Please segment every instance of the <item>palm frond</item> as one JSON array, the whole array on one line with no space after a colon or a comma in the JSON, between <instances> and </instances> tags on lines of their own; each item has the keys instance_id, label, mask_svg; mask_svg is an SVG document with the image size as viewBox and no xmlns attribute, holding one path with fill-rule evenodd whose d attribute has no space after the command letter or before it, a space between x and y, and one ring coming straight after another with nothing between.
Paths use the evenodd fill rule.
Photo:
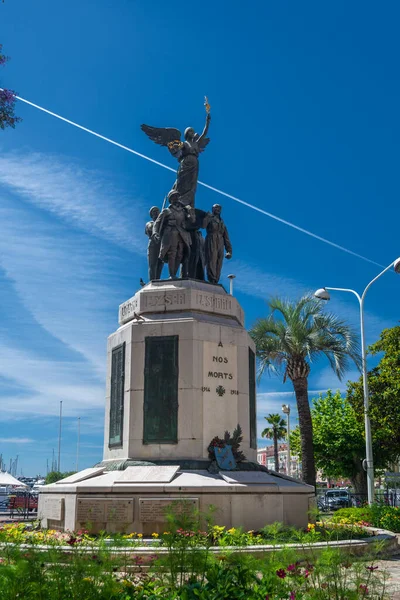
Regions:
<instances>
[{"instance_id":1,"label":"palm frond","mask_svg":"<svg viewBox=\"0 0 400 600\"><path fill-rule=\"evenodd\" d=\"M259 319L250 331L250 335L255 343L257 356L259 377L266 372L273 373L285 372L285 365L288 360L298 359L305 360L311 364L323 355L327 360L338 377L341 379L353 360L359 369L361 365L360 351L358 337L354 331L347 323L331 313L325 311L323 303L309 294L302 297L297 302L275 297L269 301L270 314L265 318Z\"/></svg>"}]
</instances>

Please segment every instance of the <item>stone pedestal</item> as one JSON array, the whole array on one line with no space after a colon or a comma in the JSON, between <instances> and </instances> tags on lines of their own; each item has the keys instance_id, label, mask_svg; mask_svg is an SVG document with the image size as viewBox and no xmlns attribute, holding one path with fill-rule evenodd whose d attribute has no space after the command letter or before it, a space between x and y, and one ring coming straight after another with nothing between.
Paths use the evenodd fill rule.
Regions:
<instances>
[{"instance_id":1,"label":"stone pedestal","mask_svg":"<svg viewBox=\"0 0 400 600\"><path fill-rule=\"evenodd\" d=\"M254 345L243 325L243 312L236 299L226 293L222 286L187 280L153 282L146 286L131 299L120 306L120 327L108 340L108 364L105 423L104 459L125 459L150 460L155 458L182 459L208 458L207 447L214 436L223 436L225 430L232 432L239 422L243 431L242 449L249 460L256 460L256 428L254 374ZM124 353L123 414L116 412L114 405L118 391L114 381L117 376L112 357L115 347ZM169 386L169 396L163 393L163 386ZM152 404L156 406L155 415L149 414ZM119 438L115 441L115 429L119 430ZM157 378L163 378L163 383L157 384ZM176 352L175 363L170 355ZM249 376L249 363L253 373Z\"/></svg>"},{"instance_id":2,"label":"stone pedestal","mask_svg":"<svg viewBox=\"0 0 400 600\"><path fill-rule=\"evenodd\" d=\"M39 515L45 527L73 530L89 524L92 531L134 531L148 534L165 530L164 508L173 501L185 499L202 512L211 504L217 507L215 522L230 527L242 527L255 530L274 520L301 527L306 526L309 502L313 495L313 488L299 481L270 472L256 463L255 347L244 327L244 314L236 299L228 294L222 286L192 280L152 281L119 307L119 329L109 337L108 345L104 451L102 463L40 490ZM209 472L208 446L215 436L223 437L227 429L231 434L239 423L244 437L240 447L247 459L238 465L238 470L227 472Z\"/></svg>"}]
</instances>

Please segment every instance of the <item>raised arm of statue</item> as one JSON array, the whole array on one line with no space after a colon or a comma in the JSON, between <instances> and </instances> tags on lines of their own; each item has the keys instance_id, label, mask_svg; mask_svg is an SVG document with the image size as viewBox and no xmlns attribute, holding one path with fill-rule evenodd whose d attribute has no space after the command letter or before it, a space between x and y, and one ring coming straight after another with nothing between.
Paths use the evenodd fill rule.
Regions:
<instances>
[{"instance_id":1,"label":"raised arm of statue","mask_svg":"<svg viewBox=\"0 0 400 600\"><path fill-rule=\"evenodd\" d=\"M202 133L199 137L197 141L200 142L201 142L205 139L208 132L210 120L211 120L211 116L210 113L207 113L206 117L206 121L205 126Z\"/></svg>"}]
</instances>

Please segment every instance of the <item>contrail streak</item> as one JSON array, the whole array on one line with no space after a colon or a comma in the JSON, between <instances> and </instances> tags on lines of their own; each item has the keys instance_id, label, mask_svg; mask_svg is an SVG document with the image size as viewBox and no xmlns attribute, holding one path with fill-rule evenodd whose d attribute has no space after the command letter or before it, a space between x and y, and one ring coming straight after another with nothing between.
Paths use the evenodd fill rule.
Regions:
<instances>
[{"instance_id":1,"label":"contrail streak","mask_svg":"<svg viewBox=\"0 0 400 600\"><path fill-rule=\"evenodd\" d=\"M198 184L245 206L298 231L333 247L355 257L380 267L384 267L381 264L316 234L277 216L267 211L219 189L203 182L199 181ZM101 139L146 160L159 166L175 173L176 170L164 164L115 141L47 109L21 97L15 96L18 100L69 124Z\"/></svg>"}]
</instances>

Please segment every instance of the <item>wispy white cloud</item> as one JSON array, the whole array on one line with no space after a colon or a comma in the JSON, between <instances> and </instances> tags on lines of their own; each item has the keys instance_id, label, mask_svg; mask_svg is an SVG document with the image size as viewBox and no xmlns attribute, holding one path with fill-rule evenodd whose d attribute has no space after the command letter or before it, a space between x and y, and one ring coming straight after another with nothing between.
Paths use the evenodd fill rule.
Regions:
<instances>
[{"instance_id":1,"label":"wispy white cloud","mask_svg":"<svg viewBox=\"0 0 400 600\"><path fill-rule=\"evenodd\" d=\"M229 263L229 272L236 273L235 288L248 295L266 300L272 297L277 296L294 300L300 298L302 295L315 292L315 283L302 281L276 274L259 268L254 265L238 260L234 260ZM347 321L353 326L355 331L359 333L359 323L360 319L358 302L351 294L332 293L330 302L326 304L326 309ZM393 326L393 321L370 312L366 311L365 316L367 340L369 344L378 337L383 328ZM265 316L267 312L267 307L264 315L259 316Z\"/></svg>"},{"instance_id":2,"label":"wispy white cloud","mask_svg":"<svg viewBox=\"0 0 400 600\"><path fill-rule=\"evenodd\" d=\"M59 157L21 153L0 157L0 267L8 283L0 299L2 306L15 305L15 318L12 324L3 320L0 331L0 374L8 383L3 387L1 419L22 419L31 416L55 416L62 399L64 416L91 414L90 429L100 431L103 425L107 337L117 325L118 306L130 293L124 262L128 259L118 247L145 255L146 245L141 221L136 218L141 209L140 202L133 200L124 192L115 188L103 174L87 170ZM25 334L23 322L29 323L31 336ZM47 340L45 349L40 347L41 338ZM133 260L129 270L132 277L135 270Z\"/></svg>"},{"instance_id":3,"label":"wispy white cloud","mask_svg":"<svg viewBox=\"0 0 400 600\"><path fill-rule=\"evenodd\" d=\"M142 202L138 194L129 195L118 188L102 173L85 169L76 162L51 155L36 153L13 153L0 156L0 184L20 195L34 205L43 209L92 234L100 236L129 250L143 253L143 228L137 218L137 211L143 211Z\"/></svg>"},{"instance_id":4,"label":"wispy white cloud","mask_svg":"<svg viewBox=\"0 0 400 600\"><path fill-rule=\"evenodd\" d=\"M8 377L17 383L21 393L16 396L2 396L2 419L7 418L11 415L25 418L28 414L57 416L59 409L59 403L63 400L63 415L68 416L78 415L94 409L101 409L104 405L104 387L103 382L96 383L90 376L87 364L77 362L71 363L63 361L38 359L31 352L13 348L9 346L0 345L0 374L6 373Z\"/></svg>"},{"instance_id":5,"label":"wispy white cloud","mask_svg":"<svg viewBox=\"0 0 400 600\"><path fill-rule=\"evenodd\" d=\"M348 381L354 381L358 380L360 376L360 372L355 368L348 371L341 382L329 366L319 371L314 375L312 379L313 387L321 388L325 391L329 389L335 392L338 390L342 392L346 390Z\"/></svg>"},{"instance_id":6,"label":"wispy white cloud","mask_svg":"<svg viewBox=\"0 0 400 600\"><path fill-rule=\"evenodd\" d=\"M141 203L134 202L110 183L107 178L96 172L85 170L70 162L41 154L17 154L0 157L0 265L13 285L17 296L24 308L40 326L67 346L79 353L94 366L103 378L105 369L105 340L116 322L104 318L112 308L116 313L119 303L125 299L120 293L126 284L121 277L124 271L122 259L105 240L110 241L128 250L145 254L146 245L142 224L136 216ZM41 210L34 211L27 205L17 201L19 196ZM81 234L81 228L92 235ZM17 197L8 194L11 189Z\"/></svg>"},{"instance_id":7,"label":"wispy white cloud","mask_svg":"<svg viewBox=\"0 0 400 600\"><path fill-rule=\"evenodd\" d=\"M20 444L25 444L32 443L34 440L30 438L26 438L20 437L22 438L15 437L12 437L8 438L0 438L0 443Z\"/></svg>"},{"instance_id":8,"label":"wispy white cloud","mask_svg":"<svg viewBox=\"0 0 400 600\"><path fill-rule=\"evenodd\" d=\"M278 295L295 299L310 291L309 286L299 281L270 272L259 268L252 264L239 260L233 260L229 262L229 272L234 272L236 276L235 283L235 288L246 294L267 300L269 297ZM225 264L225 271L228 267Z\"/></svg>"}]
</instances>

